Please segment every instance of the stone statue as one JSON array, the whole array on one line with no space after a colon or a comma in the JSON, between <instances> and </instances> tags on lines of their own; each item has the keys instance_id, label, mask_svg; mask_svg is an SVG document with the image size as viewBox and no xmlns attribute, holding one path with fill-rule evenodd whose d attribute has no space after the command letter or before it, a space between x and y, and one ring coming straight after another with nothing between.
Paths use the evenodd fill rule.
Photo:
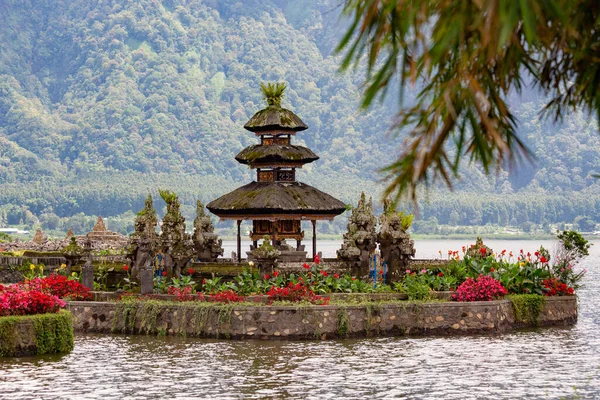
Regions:
<instances>
[{"instance_id":1,"label":"stone statue","mask_svg":"<svg viewBox=\"0 0 600 400\"><path fill-rule=\"evenodd\" d=\"M197 215L194 221L194 226L193 241L196 255L200 261L214 262L218 257L223 255L222 241L214 232L214 227L209 216L205 214L203 205L198 199L197 204Z\"/></svg>"},{"instance_id":2,"label":"stone statue","mask_svg":"<svg viewBox=\"0 0 600 400\"><path fill-rule=\"evenodd\" d=\"M373 213L372 198L367 202L363 191L357 206L352 209L352 213L348 220L348 232L344 234L342 247L337 252L338 257L343 260L352 262L353 269L353 273L363 277L368 276L369 270L369 259L371 255L377 247L377 242L376 225L377 221Z\"/></svg>"},{"instance_id":3,"label":"stone statue","mask_svg":"<svg viewBox=\"0 0 600 400\"><path fill-rule=\"evenodd\" d=\"M408 266L411 258L415 255L414 241L410 240L410 236L407 232L413 218L412 214L397 213L390 199L384 199L383 212L379 219L379 228L378 240L380 247L381 257L386 263L388 270L386 278L390 282L400 280Z\"/></svg>"},{"instance_id":4,"label":"stone statue","mask_svg":"<svg viewBox=\"0 0 600 400\"><path fill-rule=\"evenodd\" d=\"M146 247L151 263L153 257L149 256L155 252L159 244L159 238L155 229L158 220L150 193L146 199L144 208L137 214L134 224L134 231L129 239L128 252L133 260L133 266L131 272L132 279L137 279L141 268L145 261L144 253L141 248L143 242Z\"/></svg>"}]
</instances>

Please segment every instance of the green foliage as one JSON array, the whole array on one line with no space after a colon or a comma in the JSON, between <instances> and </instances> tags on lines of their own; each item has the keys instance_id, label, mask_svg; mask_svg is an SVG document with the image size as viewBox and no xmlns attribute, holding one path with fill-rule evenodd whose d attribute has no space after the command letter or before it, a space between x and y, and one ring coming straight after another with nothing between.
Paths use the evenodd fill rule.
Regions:
<instances>
[{"instance_id":1,"label":"green foliage","mask_svg":"<svg viewBox=\"0 0 600 400\"><path fill-rule=\"evenodd\" d=\"M326 191L348 204L365 191L379 198L382 191L377 170L390 161L390 148L397 148L402 138L385 137L398 105L392 98L364 113L356 113L361 83L335 73L340 59L330 54L340 38L335 26L339 18L338 0L306 2L283 1L258 3L207 1L189 5L176 0L172 10L153 0L108 1L90 4L83 0L74 0L49 6L30 2L6 2L0 32L3 48L0 58L0 225L38 226L61 238L70 227L78 235L91 231L97 215L106 216L108 229L125 234L133 232L134 212L141 209L148 194L163 188L178 194L186 221L194 218L198 196L205 203L253 179L254 173L235 162L234 155L257 140L241 127L264 104L257 88L261 82L286 81L286 102L309 127L306 135L298 134L295 142L311 148L321 157L312 170L298 170L298 179ZM567 114L563 124L549 124L537 116L548 99L526 88L520 101L510 107L520 122L519 136L537 157L537 163L514 174L500 168L497 175L487 177L476 164L461 167L454 195L440 190L418 201L422 218L436 217L438 224L518 226L529 220L539 227L554 223L571 223L578 217L588 217L598 223L600 206L599 185L592 176L600 172L600 140L595 119L580 111ZM334 223L319 222L321 233L344 233L346 220L338 217ZM407 90L406 100L412 102L416 93ZM226 222L216 229L230 229Z\"/></svg>"},{"instance_id":2,"label":"green foliage","mask_svg":"<svg viewBox=\"0 0 600 400\"><path fill-rule=\"evenodd\" d=\"M158 189L159 194L164 201L168 204L171 204L178 200L178 198L177 194L168 190L164 190Z\"/></svg>"},{"instance_id":3,"label":"green foliage","mask_svg":"<svg viewBox=\"0 0 600 400\"><path fill-rule=\"evenodd\" d=\"M402 229L405 233L410 228L412 224L414 219L414 215L410 213L405 213L402 211L397 213L399 217L400 217Z\"/></svg>"},{"instance_id":4,"label":"green foliage","mask_svg":"<svg viewBox=\"0 0 600 400\"><path fill-rule=\"evenodd\" d=\"M401 103L407 83L422 87L413 103L406 108L401 104L395 128L409 130L409 136L396 162L385 168L391 182L385 194L395 193L397 198L406 193L416 200L418 186L438 179L451 187L462 160L476 161L486 172L532 154L517 134L516 119L505 100L512 91L521 92L525 76L530 72L534 84L551 96L546 109L555 113L556 119L577 108L595 112L600 120L600 93L596 90L600 75L600 65L594 49L600 44L598 36L580 34L596 30L597 23L594 0L475 2L469 0L409 2L394 0L346 0L344 10L351 23L337 49L346 51L341 67L357 66L366 58L367 68L362 106L367 107L378 96L384 96L394 81L399 80Z\"/></svg>"},{"instance_id":5,"label":"green foliage","mask_svg":"<svg viewBox=\"0 0 600 400\"><path fill-rule=\"evenodd\" d=\"M426 274L406 274L401 282L395 284L395 288L401 292L406 294L409 300L427 301L433 299L433 291L430 285L430 281Z\"/></svg>"},{"instance_id":6,"label":"green foliage","mask_svg":"<svg viewBox=\"0 0 600 400\"><path fill-rule=\"evenodd\" d=\"M510 295L506 297L511 301L515 314L516 319L521 322L530 325L537 325L539 322L539 317L543 308L544 302L545 301L544 296L536 294L520 294L516 295Z\"/></svg>"},{"instance_id":7,"label":"green foliage","mask_svg":"<svg viewBox=\"0 0 600 400\"><path fill-rule=\"evenodd\" d=\"M269 106L274 106L279 107L285 91L286 87L285 83L266 83L268 84L261 83L260 85L262 93L267 102Z\"/></svg>"},{"instance_id":8,"label":"green foliage","mask_svg":"<svg viewBox=\"0 0 600 400\"><path fill-rule=\"evenodd\" d=\"M54 314L45 314L22 316L12 316L0 317L0 357L7 356L12 356L31 355L31 349L18 349L17 346L21 343L28 343L27 335L31 335L35 342L35 354L39 355L57 353L65 353L72 350L74 343L73 328L71 319L71 315L67 310L62 310L58 313Z\"/></svg>"}]
</instances>

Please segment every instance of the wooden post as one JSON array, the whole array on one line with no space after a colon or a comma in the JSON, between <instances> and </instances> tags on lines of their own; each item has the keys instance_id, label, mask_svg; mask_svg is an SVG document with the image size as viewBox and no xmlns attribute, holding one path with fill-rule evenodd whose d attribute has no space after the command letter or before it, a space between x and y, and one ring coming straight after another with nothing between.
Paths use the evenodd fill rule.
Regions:
<instances>
[{"instance_id":1,"label":"wooden post","mask_svg":"<svg viewBox=\"0 0 600 400\"><path fill-rule=\"evenodd\" d=\"M238 263L241 263L241 258L242 260L241 253L241 226L242 220L237 220L237 253Z\"/></svg>"},{"instance_id":2,"label":"wooden post","mask_svg":"<svg viewBox=\"0 0 600 400\"><path fill-rule=\"evenodd\" d=\"M317 254L316 247L316 220L311 220L313 229L313 235L312 242L313 252L312 250L313 256L313 260L314 260Z\"/></svg>"}]
</instances>

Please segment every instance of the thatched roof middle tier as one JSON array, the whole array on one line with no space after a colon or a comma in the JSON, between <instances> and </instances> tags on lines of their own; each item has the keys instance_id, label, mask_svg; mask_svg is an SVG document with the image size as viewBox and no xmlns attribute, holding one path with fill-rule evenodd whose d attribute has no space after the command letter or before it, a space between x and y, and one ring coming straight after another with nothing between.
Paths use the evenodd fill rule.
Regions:
<instances>
[{"instance_id":1,"label":"thatched roof middle tier","mask_svg":"<svg viewBox=\"0 0 600 400\"><path fill-rule=\"evenodd\" d=\"M252 182L218 198L207 205L209 211L223 219L267 219L271 220L288 219L332 219L346 210L344 203L336 199L330 195L302 182Z\"/></svg>"},{"instance_id":2,"label":"thatched roof middle tier","mask_svg":"<svg viewBox=\"0 0 600 400\"><path fill-rule=\"evenodd\" d=\"M294 145L262 145L258 144L247 147L238 154L235 158L239 163L252 165L257 164L263 165L274 164L290 164L301 165L313 162L319 158L316 154L306 147Z\"/></svg>"},{"instance_id":3,"label":"thatched roof middle tier","mask_svg":"<svg viewBox=\"0 0 600 400\"><path fill-rule=\"evenodd\" d=\"M276 105L272 105L255 113L253 117L244 125L244 128L252 132L258 133L268 131L288 131L285 133L289 133L293 134L298 131L306 130L308 127L299 117L289 110Z\"/></svg>"}]
</instances>

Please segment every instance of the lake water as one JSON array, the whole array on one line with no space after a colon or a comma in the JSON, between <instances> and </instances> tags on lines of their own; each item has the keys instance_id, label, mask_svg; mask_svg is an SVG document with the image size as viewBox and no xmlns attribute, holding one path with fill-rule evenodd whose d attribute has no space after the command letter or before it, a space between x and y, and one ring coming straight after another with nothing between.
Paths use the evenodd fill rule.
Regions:
<instances>
[{"instance_id":1,"label":"lake water","mask_svg":"<svg viewBox=\"0 0 600 400\"><path fill-rule=\"evenodd\" d=\"M600 398L600 267L600 243L596 242L589 257L580 265L588 270L583 287L579 293L580 307L579 321L575 327L537 329L496 336L381 338L369 339L314 341L233 341L170 337L76 335L74 352L68 355L20 358L0 361L0 399L189 399L200 398L221 399L296 398L300 399L377 398L438 399L549 399ZM420 258L439 256L438 250L459 249L464 243L460 241L426 241L417 243ZM489 241L494 250L532 251L542 242L545 246L551 242Z\"/></svg>"}]
</instances>

